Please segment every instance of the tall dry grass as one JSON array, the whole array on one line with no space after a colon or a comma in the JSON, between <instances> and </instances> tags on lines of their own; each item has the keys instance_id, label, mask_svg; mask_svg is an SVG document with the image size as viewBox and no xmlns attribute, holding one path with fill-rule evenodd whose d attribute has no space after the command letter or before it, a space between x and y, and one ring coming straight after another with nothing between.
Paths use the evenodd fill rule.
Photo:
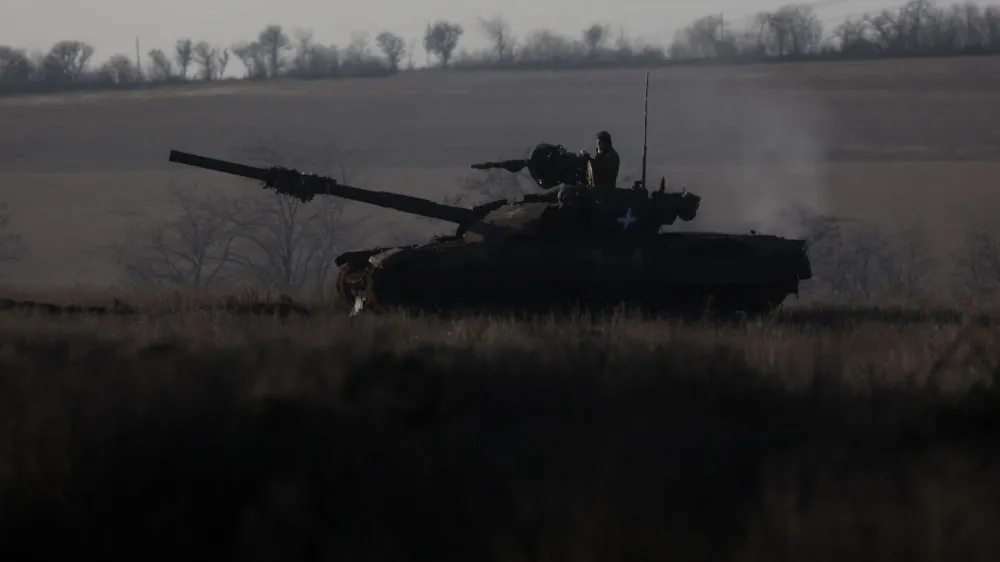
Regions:
<instances>
[{"instance_id":1,"label":"tall dry grass","mask_svg":"<svg viewBox=\"0 0 1000 562\"><path fill-rule=\"evenodd\" d=\"M188 306L156 306L153 298L139 315L53 317L15 311L0 313L0 555L9 560L46 559L66 554L161 559L198 555L256 560L350 559L355 560L993 560L1000 545L1000 473L996 453L1000 398L993 384L1000 370L1000 335L992 318L942 312L804 307L757 323L689 324L616 316L518 320L478 318L346 317L321 311L285 319L236 315Z\"/></svg>"}]
</instances>

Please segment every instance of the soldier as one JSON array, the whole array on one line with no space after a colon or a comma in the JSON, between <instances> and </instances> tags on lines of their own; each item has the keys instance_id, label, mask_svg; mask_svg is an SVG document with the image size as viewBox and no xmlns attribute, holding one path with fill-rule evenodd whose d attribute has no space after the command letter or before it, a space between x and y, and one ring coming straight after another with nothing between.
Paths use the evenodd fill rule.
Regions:
<instances>
[{"instance_id":1,"label":"soldier","mask_svg":"<svg viewBox=\"0 0 1000 562\"><path fill-rule=\"evenodd\" d=\"M597 141L596 145L597 153L594 157L585 151L581 151L581 155L587 162L587 172L589 188L615 188L620 164L620 158L613 146L610 134L606 131L601 131L596 135Z\"/></svg>"}]
</instances>

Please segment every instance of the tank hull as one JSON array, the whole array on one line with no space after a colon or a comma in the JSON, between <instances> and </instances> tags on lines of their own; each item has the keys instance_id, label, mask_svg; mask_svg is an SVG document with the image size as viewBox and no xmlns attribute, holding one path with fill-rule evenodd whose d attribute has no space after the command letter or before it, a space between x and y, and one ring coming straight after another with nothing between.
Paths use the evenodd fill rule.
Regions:
<instances>
[{"instance_id":1,"label":"tank hull","mask_svg":"<svg viewBox=\"0 0 1000 562\"><path fill-rule=\"evenodd\" d=\"M790 295L798 293L799 282L812 277L803 241L772 236L705 233L665 233L641 240L609 240L571 241L528 239L500 244L470 243L459 239L435 241L427 244L356 252L343 256L338 291L342 300L375 310L401 308L423 311L473 310L490 311L548 311L565 307L592 309L624 305L659 313L702 314L706 309L726 314L743 312L752 315L769 312Z\"/></svg>"}]
</instances>

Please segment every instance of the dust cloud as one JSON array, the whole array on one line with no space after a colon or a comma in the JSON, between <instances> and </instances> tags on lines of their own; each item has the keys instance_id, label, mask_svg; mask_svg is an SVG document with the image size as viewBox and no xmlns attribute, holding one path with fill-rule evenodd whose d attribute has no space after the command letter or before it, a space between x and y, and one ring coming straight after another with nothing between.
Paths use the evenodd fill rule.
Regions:
<instances>
[{"instance_id":1,"label":"dust cloud","mask_svg":"<svg viewBox=\"0 0 1000 562\"><path fill-rule=\"evenodd\" d=\"M687 136L683 152L690 160L711 169L706 173L689 172L682 175L709 176L685 182L704 199L698 217L692 223L674 224L677 230L711 230L723 232L747 232L752 229L761 233L797 237L805 236L803 217L826 213L828 209L828 160L834 137L834 127L821 97L814 92L799 92L768 85L731 87L710 83L675 86L680 106L671 112L682 121L671 125L674 130L680 128Z\"/></svg>"}]
</instances>

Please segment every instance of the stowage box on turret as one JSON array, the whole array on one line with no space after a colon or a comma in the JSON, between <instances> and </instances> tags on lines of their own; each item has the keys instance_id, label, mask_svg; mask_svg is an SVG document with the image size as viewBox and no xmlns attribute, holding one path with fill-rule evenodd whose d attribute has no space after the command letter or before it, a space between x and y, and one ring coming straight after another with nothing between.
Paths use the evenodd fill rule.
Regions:
<instances>
[{"instance_id":1,"label":"stowage box on turret","mask_svg":"<svg viewBox=\"0 0 1000 562\"><path fill-rule=\"evenodd\" d=\"M772 310L790 294L797 294L800 280L812 278L804 240L752 234L748 235L660 231L678 220L693 221L702 199L689 191L668 192L661 178L659 189L649 192L640 180L630 188L587 188L585 160L557 145L539 144L527 159L477 164L474 169L500 168L515 173L525 168L543 192L514 201L501 200L468 209L397 193L376 191L343 185L336 180L279 167L259 168L171 150L170 161L262 181L266 187L307 202L317 195L331 195L457 224L455 233L415 245L350 251L339 256L338 294L358 310L406 307L421 310L472 309L476 310L543 309L562 304L582 306L628 304L662 312L700 312L708 303L714 311L756 314Z\"/></svg>"}]
</instances>

